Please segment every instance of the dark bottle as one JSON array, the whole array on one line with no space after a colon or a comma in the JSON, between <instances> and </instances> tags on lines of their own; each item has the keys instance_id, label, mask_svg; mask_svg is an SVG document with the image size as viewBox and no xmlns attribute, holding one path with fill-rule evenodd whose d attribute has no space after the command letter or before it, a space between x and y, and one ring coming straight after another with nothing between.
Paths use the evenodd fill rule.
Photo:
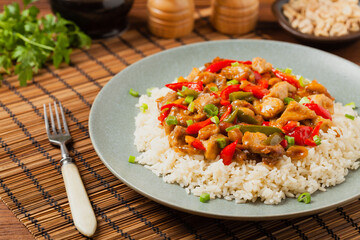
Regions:
<instances>
[{"instance_id":1,"label":"dark bottle","mask_svg":"<svg viewBox=\"0 0 360 240\"><path fill-rule=\"evenodd\" d=\"M75 22L82 30L93 38L104 38L114 36L125 30L128 24L127 19L127 15L133 3L133 0L50 0L52 11L60 13L62 17Z\"/></svg>"}]
</instances>

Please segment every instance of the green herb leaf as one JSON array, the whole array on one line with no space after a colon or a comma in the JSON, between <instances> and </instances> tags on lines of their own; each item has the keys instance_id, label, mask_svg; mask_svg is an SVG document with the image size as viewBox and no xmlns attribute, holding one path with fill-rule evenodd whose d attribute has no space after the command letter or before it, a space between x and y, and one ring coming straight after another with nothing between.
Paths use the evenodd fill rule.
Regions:
<instances>
[{"instance_id":1,"label":"green herb leaf","mask_svg":"<svg viewBox=\"0 0 360 240\"><path fill-rule=\"evenodd\" d=\"M80 31L79 27L74 23L61 17L58 13L56 17L51 13L38 20L39 9L35 6L27 6L37 0L23 0L24 9L21 11L18 3L9 4L4 6L4 11L0 15L0 68L7 74L17 74L21 86L25 86L28 80L32 80L33 73L37 73L38 69L42 67L46 61L52 60L56 68L63 62L70 63L70 55L73 47L85 47L91 45L91 40L87 35Z\"/></svg>"}]
</instances>

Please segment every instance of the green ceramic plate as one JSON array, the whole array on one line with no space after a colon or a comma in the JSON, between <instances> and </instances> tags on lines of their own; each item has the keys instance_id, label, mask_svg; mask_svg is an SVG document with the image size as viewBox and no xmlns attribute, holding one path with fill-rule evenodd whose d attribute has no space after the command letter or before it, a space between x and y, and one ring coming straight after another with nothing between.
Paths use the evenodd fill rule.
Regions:
<instances>
[{"instance_id":1,"label":"green ceramic plate","mask_svg":"<svg viewBox=\"0 0 360 240\"><path fill-rule=\"evenodd\" d=\"M298 45L281 42L258 40L228 40L226 41L215 41L189 45L165 51L143 59L127 68L115 76L101 91L96 98L91 110L89 123L91 140L98 155L111 172L131 188L143 195L155 201L170 207L195 214L212 217L239 220L263 220L285 218L307 215L326 210L355 199L360 196L360 190L357 186L360 181L359 171L350 171L345 182L324 192L313 193L311 204L298 203L296 199L287 199L278 205L266 205L260 202L240 204L222 199L216 199L204 204L200 202L198 197L186 194L185 190L176 184L168 184L144 167L140 165L128 163L129 155L137 156L138 154L134 145L134 118L139 111L135 106L138 100L128 94L130 87L144 94L149 87L161 87L170 82L176 77L188 74L194 66L200 66L218 56L225 58L244 60L249 60L257 56L263 57L277 67L282 68L291 67L294 72L312 79L316 79L325 85L336 100L345 103L353 101L360 106L360 67L348 61L334 55L315 49Z\"/></svg>"}]
</instances>

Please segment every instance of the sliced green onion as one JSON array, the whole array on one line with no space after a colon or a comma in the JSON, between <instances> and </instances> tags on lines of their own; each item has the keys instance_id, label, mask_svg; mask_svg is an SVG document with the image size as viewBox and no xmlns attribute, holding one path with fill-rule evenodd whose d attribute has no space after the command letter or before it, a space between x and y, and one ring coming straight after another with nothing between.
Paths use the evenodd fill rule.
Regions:
<instances>
[{"instance_id":1,"label":"sliced green onion","mask_svg":"<svg viewBox=\"0 0 360 240\"><path fill-rule=\"evenodd\" d=\"M284 73L289 74L293 73L292 72L292 69L290 68L286 68L284 71Z\"/></svg>"},{"instance_id":2,"label":"sliced green onion","mask_svg":"<svg viewBox=\"0 0 360 240\"><path fill-rule=\"evenodd\" d=\"M184 101L185 103L190 104L192 101L193 103L194 97L195 96L190 95L188 97L187 95Z\"/></svg>"},{"instance_id":3,"label":"sliced green onion","mask_svg":"<svg viewBox=\"0 0 360 240\"><path fill-rule=\"evenodd\" d=\"M284 102L285 104L289 104L291 101L295 101L293 98L287 97L285 99L284 97Z\"/></svg>"},{"instance_id":4,"label":"sliced green onion","mask_svg":"<svg viewBox=\"0 0 360 240\"><path fill-rule=\"evenodd\" d=\"M181 97L183 97L185 96L181 93L183 92L177 92L177 95Z\"/></svg>"},{"instance_id":5,"label":"sliced green onion","mask_svg":"<svg viewBox=\"0 0 360 240\"><path fill-rule=\"evenodd\" d=\"M210 90L214 92L215 92L219 91L217 87L210 87Z\"/></svg>"},{"instance_id":6,"label":"sliced green onion","mask_svg":"<svg viewBox=\"0 0 360 240\"><path fill-rule=\"evenodd\" d=\"M217 126L220 122L218 116L214 116L212 117L211 118L211 122L215 123Z\"/></svg>"},{"instance_id":7,"label":"sliced green onion","mask_svg":"<svg viewBox=\"0 0 360 240\"><path fill-rule=\"evenodd\" d=\"M188 109L190 112L194 112L195 108L195 106L194 102L192 102L188 105Z\"/></svg>"},{"instance_id":8,"label":"sliced green onion","mask_svg":"<svg viewBox=\"0 0 360 240\"><path fill-rule=\"evenodd\" d=\"M349 106L353 108L351 109L355 109L356 107L356 106L354 102L349 102L351 103L345 104L345 106Z\"/></svg>"},{"instance_id":9,"label":"sliced green onion","mask_svg":"<svg viewBox=\"0 0 360 240\"><path fill-rule=\"evenodd\" d=\"M146 91L147 95L150 97L151 97L152 91L154 88L148 88Z\"/></svg>"},{"instance_id":10,"label":"sliced green onion","mask_svg":"<svg viewBox=\"0 0 360 240\"><path fill-rule=\"evenodd\" d=\"M176 116L173 116L171 115L167 117L165 121L167 125L177 125L178 122Z\"/></svg>"},{"instance_id":11,"label":"sliced green onion","mask_svg":"<svg viewBox=\"0 0 360 240\"><path fill-rule=\"evenodd\" d=\"M226 132L228 132L236 128L239 128L240 130L240 125L236 125L226 128Z\"/></svg>"},{"instance_id":12,"label":"sliced green onion","mask_svg":"<svg viewBox=\"0 0 360 240\"><path fill-rule=\"evenodd\" d=\"M216 140L218 144L221 149L225 148L226 144L226 139L224 138L217 138Z\"/></svg>"},{"instance_id":13,"label":"sliced green onion","mask_svg":"<svg viewBox=\"0 0 360 240\"><path fill-rule=\"evenodd\" d=\"M304 87L310 83L310 81L301 76L299 79L299 82L300 86Z\"/></svg>"},{"instance_id":14,"label":"sliced green onion","mask_svg":"<svg viewBox=\"0 0 360 240\"><path fill-rule=\"evenodd\" d=\"M135 97L139 97L139 92L136 91L131 88L129 91L129 94Z\"/></svg>"},{"instance_id":15,"label":"sliced green onion","mask_svg":"<svg viewBox=\"0 0 360 240\"><path fill-rule=\"evenodd\" d=\"M135 156L131 156L130 154L128 161L130 163L135 163L135 158L136 160Z\"/></svg>"},{"instance_id":16,"label":"sliced green onion","mask_svg":"<svg viewBox=\"0 0 360 240\"><path fill-rule=\"evenodd\" d=\"M303 203L307 204L311 202L311 197L310 193L304 192L306 193L302 193L298 198L298 202L305 202Z\"/></svg>"},{"instance_id":17,"label":"sliced green onion","mask_svg":"<svg viewBox=\"0 0 360 240\"><path fill-rule=\"evenodd\" d=\"M200 202L205 203L209 201L210 199L210 195L207 193L202 193L200 196Z\"/></svg>"},{"instance_id":18,"label":"sliced green onion","mask_svg":"<svg viewBox=\"0 0 360 240\"><path fill-rule=\"evenodd\" d=\"M234 80L229 81L228 80L227 85L232 85L239 84L239 81L238 81L234 79Z\"/></svg>"},{"instance_id":19,"label":"sliced green onion","mask_svg":"<svg viewBox=\"0 0 360 240\"><path fill-rule=\"evenodd\" d=\"M317 135L316 134L313 138L314 142L318 145L322 144L321 143L321 138Z\"/></svg>"},{"instance_id":20,"label":"sliced green onion","mask_svg":"<svg viewBox=\"0 0 360 240\"><path fill-rule=\"evenodd\" d=\"M295 140L294 137L293 137L286 135L285 134L285 139L288 143L288 145L289 147L294 145L295 144Z\"/></svg>"},{"instance_id":21,"label":"sliced green onion","mask_svg":"<svg viewBox=\"0 0 360 240\"><path fill-rule=\"evenodd\" d=\"M194 123L193 120L186 120L187 127L188 126L189 126L193 124Z\"/></svg>"},{"instance_id":22,"label":"sliced green onion","mask_svg":"<svg viewBox=\"0 0 360 240\"><path fill-rule=\"evenodd\" d=\"M302 99L298 102L301 104L308 103L310 103L310 99L306 97L305 97L301 98Z\"/></svg>"},{"instance_id":23,"label":"sliced green onion","mask_svg":"<svg viewBox=\"0 0 360 240\"><path fill-rule=\"evenodd\" d=\"M277 68L275 69L281 72L285 72L285 69L279 68Z\"/></svg>"},{"instance_id":24,"label":"sliced green onion","mask_svg":"<svg viewBox=\"0 0 360 240\"><path fill-rule=\"evenodd\" d=\"M218 109L215 105L211 104L207 104L204 108L204 111L207 115L207 117L210 117L218 115Z\"/></svg>"},{"instance_id":25,"label":"sliced green onion","mask_svg":"<svg viewBox=\"0 0 360 240\"><path fill-rule=\"evenodd\" d=\"M145 113L145 112L148 108L148 105L144 103L139 107L142 112Z\"/></svg>"},{"instance_id":26,"label":"sliced green onion","mask_svg":"<svg viewBox=\"0 0 360 240\"><path fill-rule=\"evenodd\" d=\"M239 62L235 62L231 63L232 68L233 67L237 67L240 66Z\"/></svg>"},{"instance_id":27,"label":"sliced green onion","mask_svg":"<svg viewBox=\"0 0 360 240\"><path fill-rule=\"evenodd\" d=\"M355 116L349 114L345 114L345 117L350 118L348 119L354 120L355 118Z\"/></svg>"}]
</instances>

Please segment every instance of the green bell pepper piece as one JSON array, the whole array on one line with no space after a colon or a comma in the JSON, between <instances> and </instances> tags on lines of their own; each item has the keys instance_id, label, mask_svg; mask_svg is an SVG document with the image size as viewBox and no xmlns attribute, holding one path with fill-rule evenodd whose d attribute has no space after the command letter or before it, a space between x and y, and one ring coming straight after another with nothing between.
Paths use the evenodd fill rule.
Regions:
<instances>
[{"instance_id":1,"label":"green bell pepper piece","mask_svg":"<svg viewBox=\"0 0 360 240\"><path fill-rule=\"evenodd\" d=\"M234 92L229 94L229 98L231 102L236 100L240 100L253 101L255 99L252 93L251 92L247 92L239 91L238 92Z\"/></svg>"},{"instance_id":2,"label":"green bell pepper piece","mask_svg":"<svg viewBox=\"0 0 360 240\"><path fill-rule=\"evenodd\" d=\"M236 108L230 115L226 117L223 121L229 123L233 123L238 114L239 109Z\"/></svg>"},{"instance_id":3,"label":"green bell pepper piece","mask_svg":"<svg viewBox=\"0 0 360 240\"><path fill-rule=\"evenodd\" d=\"M238 111L238 120L241 122L257 125L259 125L259 123L256 119L240 110L239 108Z\"/></svg>"}]
</instances>

